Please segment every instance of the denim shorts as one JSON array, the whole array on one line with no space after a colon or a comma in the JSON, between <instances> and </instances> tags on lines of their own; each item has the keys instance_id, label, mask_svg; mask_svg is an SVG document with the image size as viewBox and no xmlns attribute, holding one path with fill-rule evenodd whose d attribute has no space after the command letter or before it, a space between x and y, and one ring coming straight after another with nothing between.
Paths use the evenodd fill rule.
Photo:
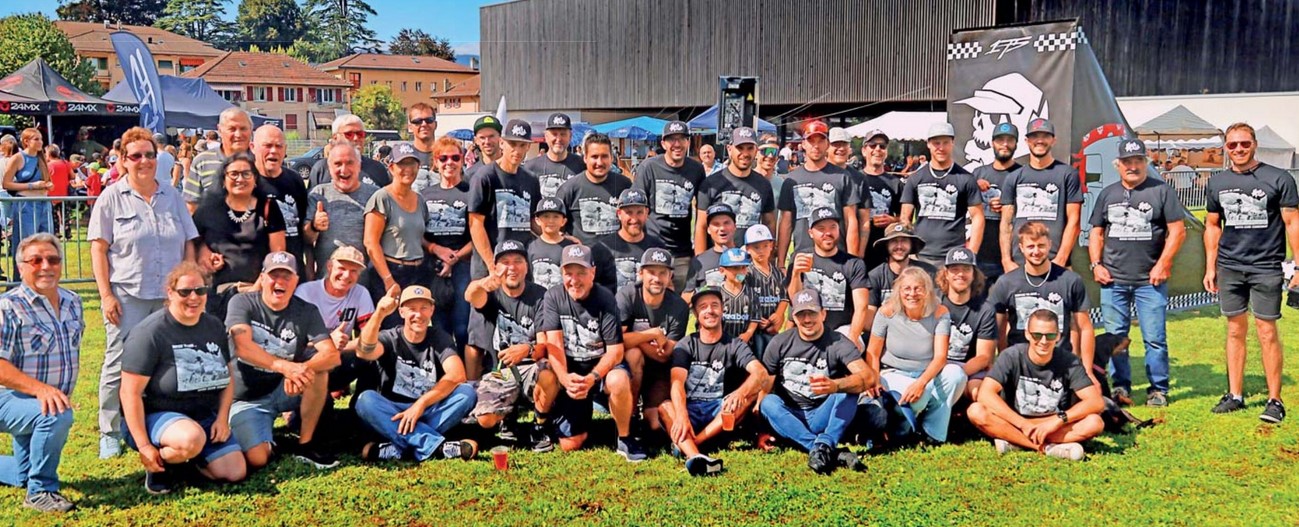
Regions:
<instances>
[{"instance_id":1,"label":"denim shorts","mask_svg":"<svg viewBox=\"0 0 1299 527\"><path fill-rule=\"evenodd\" d=\"M205 444L199 455L195 458L201 467L205 467L216 460L232 452L240 452L240 447L232 436L223 442L211 442L211 427L215 423L216 415L211 414L197 418L178 412L166 411L148 413L145 417L146 432L152 444L156 447L161 447L162 436L171 425L183 420L190 420L199 424L203 431L205 439ZM135 443L133 435L129 433L124 433L128 446L138 451L138 447Z\"/></svg>"},{"instance_id":2,"label":"denim shorts","mask_svg":"<svg viewBox=\"0 0 1299 527\"><path fill-rule=\"evenodd\" d=\"M269 443L273 441L272 431L275 420L281 413L298 410L301 403L301 396L290 396L285 393L283 381L268 395L250 401L234 401L231 410L230 423L232 435L245 452L263 443Z\"/></svg>"},{"instance_id":3,"label":"denim shorts","mask_svg":"<svg viewBox=\"0 0 1299 527\"><path fill-rule=\"evenodd\" d=\"M723 400L718 398L717 400L709 400L687 401L686 407L690 422L695 433L699 433L720 414Z\"/></svg>"},{"instance_id":4,"label":"denim shorts","mask_svg":"<svg viewBox=\"0 0 1299 527\"><path fill-rule=\"evenodd\" d=\"M1262 320L1277 320L1281 318L1281 308L1282 292L1285 288L1284 273L1280 270L1262 272L1258 271L1239 271L1220 268L1217 276L1219 291L1220 308L1223 315L1228 317L1237 316L1251 310L1255 318Z\"/></svg>"}]
</instances>

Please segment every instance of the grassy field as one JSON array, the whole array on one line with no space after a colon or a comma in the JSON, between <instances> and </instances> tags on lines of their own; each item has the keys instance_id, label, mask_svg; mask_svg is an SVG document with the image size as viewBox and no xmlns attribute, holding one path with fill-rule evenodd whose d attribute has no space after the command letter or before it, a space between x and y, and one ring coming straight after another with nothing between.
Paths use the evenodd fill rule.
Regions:
<instances>
[{"instance_id":1,"label":"grassy field","mask_svg":"<svg viewBox=\"0 0 1299 527\"><path fill-rule=\"evenodd\" d=\"M1176 316L1169 326L1173 360L1172 406L1163 410L1133 409L1139 417L1160 417L1165 423L1132 435L1106 436L1087 445L1090 459L1077 464L1023 453L1000 457L983 440L869 457L867 472L815 476L805 466L805 455L796 452L722 451L729 471L715 479L690 479L678 461L664 455L634 466L624 462L605 445L574 454L513 453L510 472L496 473L485 453L472 462L361 465L351 456L336 470L319 473L291 459L281 459L240 485L188 487L170 496L152 497L142 489L143 470L133 453L108 461L97 460L96 389L104 335L94 296L86 296L88 331L74 403L77 419L60 469L66 494L80 507L66 516L41 516L21 507L22 489L0 488L0 503L7 509L0 524L25 525L588 525L876 525L982 524L1295 525L1299 499L1299 432L1294 418L1280 426L1262 425L1255 416L1261 411L1263 382L1255 343L1251 342L1247 387L1249 410L1220 417L1207 412L1226 386L1221 364L1224 323L1213 308ZM1299 316L1284 320L1282 333L1299 340ZM1134 370L1142 371L1140 356L1134 358Z\"/></svg>"}]
</instances>

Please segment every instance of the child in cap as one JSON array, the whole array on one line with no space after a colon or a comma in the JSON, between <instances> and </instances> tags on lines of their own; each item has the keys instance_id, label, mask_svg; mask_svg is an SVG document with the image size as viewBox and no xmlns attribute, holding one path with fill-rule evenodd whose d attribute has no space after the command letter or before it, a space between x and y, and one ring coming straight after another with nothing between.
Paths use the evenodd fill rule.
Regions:
<instances>
[{"instance_id":1,"label":"child in cap","mask_svg":"<svg viewBox=\"0 0 1299 527\"><path fill-rule=\"evenodd\" d=\"M754 297L752 288L745 285L746 276L752 260L743 248L731 248L725 250L720 257L719 266L725 278L720 290L723 301L723 334L728 337L737 338L747 343L751 342L758 329L758 322L752 315L757 302Z\"/></svg>"},{"instance_id":2,"label":"child in cap","mask_svg":"<svg viewBox=\"0 0 1299 527\"><path fill-rule=\"evenodd\" d=\"M760 357L770 338L779 333L783 328L789 303L787 289L788 283L784 272L772 262L772 253L774 246L774 238L768 226L759 224L749 227L745 234L745 248L751 259L746 281L746 287L752 290L756 301L751 315L758 325L758 329L750 343L756 354Z\"/></svg>"}]
</instances>

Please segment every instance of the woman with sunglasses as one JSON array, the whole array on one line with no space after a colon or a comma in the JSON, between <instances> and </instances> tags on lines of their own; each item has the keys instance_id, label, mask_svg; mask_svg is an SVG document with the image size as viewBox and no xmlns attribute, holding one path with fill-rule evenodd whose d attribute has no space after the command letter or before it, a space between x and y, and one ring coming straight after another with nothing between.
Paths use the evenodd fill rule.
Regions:
<instances>
[{"instance_id":1,"label":"woman with sunglasses","mask_svg":"<svg viewBox=\"0 0 1299 527\"><path fill-rule=\"evenodd\" d=\"M13 196L26 197L44 197L53 186L50 171L45 159L41 132L35 128L27 128L21 134L20 140L21 148L18 153L10 158L5 169L0 185ZM13 223L13 240L21 240L33 234L44 232L51 232L50 203L38 201L12 203L10 207L10 219ZM11 254L17 244L11 243Z\"/></svg>"},{"instance_id":2,"label":"woman with sunglasses","mask_svg":"<svg viewBox=\"0 0 1299 527\"><path fill-rule=\"evenodd\" d=\"M429 285L425 263L425 232L429 217L427 206L419 194L415 193L412 186L418 174L420 163L410 143L402 142L394 145L389 167L392 176L391 182L372 195L365 207L364 248L372 264L363 280L376 303L395 285L402 289L415 284ZM384 328L401 325L401 318L392 314L383 323Z\"/></svg>"},{"instance_id":3,"label":"woman with sunglasses","mask_svg":"<svg viewBox=\"0 0 1299 527\"><path fill-rule=\"evenodd\" d=\"M222 185L207 194L195 212L194 219L203 242L198 246L198 262L213 272L213 286L223 295L231 288L230 284L251 284L259 278L262 260L271 252L284 251L286 246L285 223L280 211L258 186L254 158L249 152L239 152L227 158L218 173L222 176ZM216 306L214 314L223 314L224 310Z\"/></svg>"},{"instance_id":4,"label":"woman with sunglasses","mask_svg":"<svg viewBox=\"0 0 1299 527\"><path fill-rule=\"evenodd\" d=\"M134 126L121 137L123 181L106 189L91 211L87 237L91 242L92 269L100 296L106 336L105 359L101 371L99 397L100 457L107 458L120 454L121 410L119 398L124 331L134 327L152 313L162 308L167 293L162 286L166 274L183 260L193 261L195 253L194 241L199 234L179 190L159 183L155 176L157 147L149 130Z\"/></svg>"},{"instance_id":5,"label":"woman with sunglasses","mask_svg":"<svg viewBox=\"0 0 1299 527\"><path fill-rule=\"evenodd\" d=\"M188 260L177 266L165 279L167 307L149 316L131 331L122 360L123 373L121 399L128 432L127 443L136 450L146 471L145 488L150 494L163 494L172 491L176 466L193 461L204 478L221 482L236 482L244 479L247 471L244 457L238 443L232 440L229 419L234 393L232 357L224 324L204 311L208 293L203 268Z\"/></svg>"},{"instance_id":6,"label":"woman with sunglasses","mask_svg":"<svg viewBox=\"0 0 1299 527\"><path fill-rule=\"evenodd\" d=\"M444 136L435 142L430 153L432 163L439 175L440 181L423 189L420 196L429 213L426 225L424 247L429 256L433 274L432 289L436 306L435 316L443 328L451 328L458 344L463 346L467 339L470 309L463 296L470 281L469 257L473 248L468 229L469 183L463 179L463 153L457 140Z\"/></svg>"}]
</instances>

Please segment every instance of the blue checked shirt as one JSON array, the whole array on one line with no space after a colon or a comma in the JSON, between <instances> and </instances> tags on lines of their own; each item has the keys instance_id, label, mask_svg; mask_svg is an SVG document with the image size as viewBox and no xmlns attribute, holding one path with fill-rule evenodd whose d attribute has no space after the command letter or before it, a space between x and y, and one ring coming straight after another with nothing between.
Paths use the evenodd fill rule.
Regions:
<instances>
[{"instance_id":1,"label":"blue checked shirt","mask_svg":"<svg viewBox=\"0 0 1299 527\"><path fill-rule=\"evenodd\" d=\"M84 329L83 310L80 296L66 289L58 288L60 303L57 315L47 299L23 283L0 296L0 360L5 360L33 379L52 386L71 396L79 373L79 349Z\"/></svg>"}]
</instances>

